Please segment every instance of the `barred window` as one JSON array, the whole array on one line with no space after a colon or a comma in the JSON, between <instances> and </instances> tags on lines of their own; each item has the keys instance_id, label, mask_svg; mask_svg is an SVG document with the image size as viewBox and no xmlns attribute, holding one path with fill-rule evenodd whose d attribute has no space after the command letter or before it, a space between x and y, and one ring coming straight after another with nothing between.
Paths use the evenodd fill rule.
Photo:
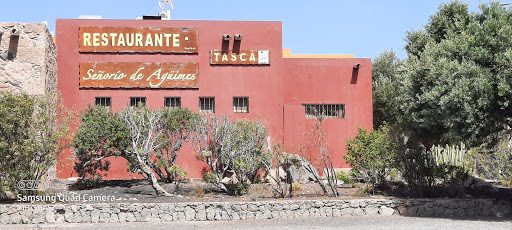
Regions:
<instances>
[{"instance_id":1,"label":"barred window","mask_svg":"<svg viewBox=\"0 0 512 230\"><path fill-rule=\"evenodd\" d=\"M146 97L130 97L130 106L136 106L140 104L143 106L146 106Z\"/></svg>"},{"instance_id":2,"label":"barred window","mask_svg":"<svg viewBox=\"0 0 512 230\"><path fill-rule=\"evenodd\" d=\"M165 107L172 108L181 108L181 97L166 97L164 101L164 103Z\"/></svg>"},{"instance_id":3,"label":"barred window","mask_svg":"<svg viewBox=\"0 0 512 230\"><path fill-rule=\"evenodd\" d=\"M110 112L111 110L111 97L96 97L95 100L95 105L98 106L98 105L106 107Z\"/></svg>"},{"instance_id":4,"label":"barred window","mask_svg":"<svg viewBox=\"0 0 512 230\"><path fill-rule=\"evenodd\" d=\"M236 113L249 113L249 98L247 97L234 97L233 100L233 112Z\"/></svg>"},{"instance_id":5,"label":"barred window","mask_svg":"<svg viewBox=\"0 0 512 230\"><path fill-rule=\"evenodd\" d=\"M215 113L215 98L213 97L200 97L199 100L199 112L208 113Z\"/></svg>"},{"instance_id":6,"label":"barred window","mask_svg":"<svg viewBox=\"0 0 512 230\"><path fill-rule=\"evenodd\" d=\"M343 104L304 104L305 108L306 119L307 118L313 118L319 116L323 116L327 118L344 118L345 116L345 105Z\"/></svg>"}]
</instances>

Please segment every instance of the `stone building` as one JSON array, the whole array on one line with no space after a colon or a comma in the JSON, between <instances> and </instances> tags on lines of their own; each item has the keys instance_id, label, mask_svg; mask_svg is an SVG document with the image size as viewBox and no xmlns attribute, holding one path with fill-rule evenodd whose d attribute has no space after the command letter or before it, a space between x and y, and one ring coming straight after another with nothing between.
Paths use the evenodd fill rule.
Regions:
<instances>
[{"instance_id":1,"label":"stone building","mask_svg":"<svg viewBox=\"0 0 512 230\"><path fill-rule=\"evenodd\" d=\"M57 54L55 42L45 23L26 23L0 22L0 90L9 90L15 92L26 92L31 95L38 95L55 92L57 88Z\"/></svg>"}]
</instances>

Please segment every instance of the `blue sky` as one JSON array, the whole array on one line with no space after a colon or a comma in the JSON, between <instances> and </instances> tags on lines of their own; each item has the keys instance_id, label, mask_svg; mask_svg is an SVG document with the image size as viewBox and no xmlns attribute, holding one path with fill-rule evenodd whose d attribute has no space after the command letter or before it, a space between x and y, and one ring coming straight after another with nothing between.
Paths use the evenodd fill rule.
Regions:
<instances>
[{"instance_id":1,"label":"blue sky","mask_svg":"<svg viewBox=\"0 0 512 230\"><path fill-rule=\"evenodd\" d=\"M437 12L439 4L449 2L449 0L392 0L388 1L370 0L319 0L313 1L295 0L175 0L171 18L178 20L230 20L283 21L283 48L291 48L294 54L353 54L357 57L368 57L373 58L386 50L393 49L402 58L407 57L403 48L405 44L403 39L407 31L419 29L428 22L429 16ZM100 15L105 19L135 19L136 16L157 14L160 10L157 0L21 0L4 0L0 21L21 22L38 22L47 21L50 31L55 31L55 18L77 18L81 15ZM477 11L479 2L488 3L489 1L468 0L470 10ZM320 35L315 35L315 31L321 31Z\"/></svg>"}]
</instances>

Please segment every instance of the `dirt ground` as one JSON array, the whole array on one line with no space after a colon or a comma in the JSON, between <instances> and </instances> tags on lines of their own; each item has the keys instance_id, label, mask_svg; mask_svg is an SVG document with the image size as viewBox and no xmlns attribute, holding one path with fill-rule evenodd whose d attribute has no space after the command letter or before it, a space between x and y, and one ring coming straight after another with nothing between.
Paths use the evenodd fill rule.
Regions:
<instances>
[{"instance_id":1,"label":"dirt ground","mask_svg":"<svg viewBox=\"0 0 512 230\"><path fill-rule=\"evenodd\" d=\"M235 201L259 201L272 200L276 199L275 194L269 184L253 184L246 195L240 196L229 195L222 192L214 186L206 183L201 180L193 180L186 183L175 184L173 183L161 183L162 187L175 196L170 197L158 196L147 180L113 180L103 181L93 187L78 186L73 182L62 179L56 179L51 182L50 189L46 190L44 194L67 194L74 197L78 194L81 196L92 197L109 196L109 202L122 203L137 203L186 202L212 202ZM306 184L299 184L295 189L293 197L284 199L328 199L324 195L319 185L315 183L308 183ZM360 190L349 185L338 188L340 199L357 196L361 197ZM1 203L17 203L17 200L4 201ZM111 197L115 197L115 201L110 201ZM87 203L95 203L94 201L87 201ZM100 203L103 201L97 201L96 203Z\"/></svg>"},{"instance_id":2,"label":"dirt ground","mask_svg":"<svg viewBox=\"0 0 512 230\"><path fill-rule=\"evenodd\" d=\"M262 201L279 199L284 200L291 199L296 200L305 199L346 199L369 198L360 188L349 185L342 185L338 190L340 197L336 198L324 196L322 191L319 185L312 182L305 184L299 184L295 189L292 198L276 198L276 195L269 184L253 184L246 195L240 196L229 195L221 191L212 184L208 184L200 180L193 180L186 183L161 183L162 187L175 196L170 197L158 196L148 181L144 180L109 180L103 181L93 187L78 186L74 182L63 179L56 179L51 181L50 188L40 195L64 194L69 196L92 197L108 197L106 202L113 203L160 203L165 202L169 203L184 202L213 202L236 201ZM401 194L408 188L396 189L391 193L382 195L378 194L371 197L373 198L399 197L404 198L409 196ZM512 188L505 188L501 187L499 193L493 195L494 198L508 199L512 198ZM468 194L467 192L466 197L490 197L485 194ZM106 200L88 200L87 203L104 203ZM0 201L0 203L19 203L14 199ZM79 203L84 201L80 199Z\"/></svg>"}]
</instances>

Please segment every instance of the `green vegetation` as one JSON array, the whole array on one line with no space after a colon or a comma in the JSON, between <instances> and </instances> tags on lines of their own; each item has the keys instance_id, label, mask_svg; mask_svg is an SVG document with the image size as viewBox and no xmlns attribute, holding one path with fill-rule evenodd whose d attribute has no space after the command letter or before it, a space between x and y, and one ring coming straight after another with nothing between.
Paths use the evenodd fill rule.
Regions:
<instances>
[{"instance_id":1,"label":"green vegetation","mask_svg":"<svg viewBox=\"0 0 512 230\"><path fill-rule=\"evenodd\" d=\"M267 127L258 121L233 121L228 117L204 116L194 121L193 130L191 137L193 149L197 152L197 158L208 164L210 171L204 174L208 182L229 193L238 195L246 193L251 183L256 182L258 171L271 160L270 154L265 150L267 135ZM229 170L233 175L228 183L222 183L222 180Z\"/></svg>"},{"instance_id":2,"label":"green vegetation","mask_svg":"<svg viewBox=\"0 0 512 230\"><path fill-rule=\"evenodd\" d=\"M362 177L366 184L366 187L370 187L374 188L383 185L386 180L385 179L394 163L395 158L393 153L398 151L398 146L389 139L389 128L385 125L379 129L373 130L369 133L364 129L360 128L356 137L347 141L347 146L346 148L348 152L343 158L353 167L352 170L358 175Z\"/></svg>"},{"instance_id":3,"label":"green vegetation","mask_svg":"<svg viewBox=\"0 0 512 230\"><path fill-rule=\"evenodd\" d=\"M37 96L7 92L0 92L0 136L0 178L0 197L4 196L4 192L8 191L14 193L31 193L34 191L22 191L17 188L18 181L23 180L40 180L44 178L54 177L50 170L56 166L56 160L63 148L67 146L69 129L66 124L70 120L71 112L64 110L57 95ZM56 112L60 109L60 113Z\"/></svg>"}]
</instances>

